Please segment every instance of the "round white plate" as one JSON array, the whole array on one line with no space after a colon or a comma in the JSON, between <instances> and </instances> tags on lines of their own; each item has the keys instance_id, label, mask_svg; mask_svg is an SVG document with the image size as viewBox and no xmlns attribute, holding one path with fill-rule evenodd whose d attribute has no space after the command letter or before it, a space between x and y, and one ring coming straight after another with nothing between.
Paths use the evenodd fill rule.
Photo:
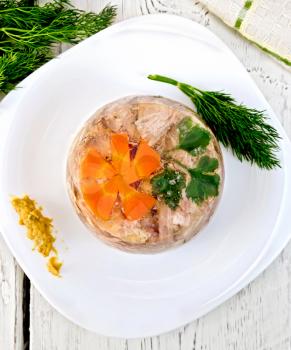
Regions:
<instances>
[{"instance_id":1,"label":"round white plate","mask_svg":"<svg viewBox=\"0 0 291 350\"><path fill-rule=\"evenodd\" d=\"M68 318L86 328L105 335L130 338L153 335L168 331L184 324L212 309L240 289L265 267L283 247L289 237L287 221L291 200L291 147L283 130L266 101L237 59L219 39L202 26L183 18L167 15L151 15L130 20L117 24L85 41L44 66L23 82L24 88L10 94L1 104L2 112L0 163L0 205L2 232L7 243L28 276L50 303ZM75 213L67 194L65 179L65 166L68 150L75 134L96 109L112 100L132 94L162 95L192 106L190 101L174 87L147 80L147 75L156 73L170 76L202 88L228 91L239 101L253 107L265 110L281 134L280 150L281 169L267 172L238 161L224 149L226 179L222 199L209 225L188 243L178 248L154 255L135 255L119 251L105 245L88 232ZM64 262L61 279L54 278L45 269L44 260L39 254L31 252L31 242L25 238L25 230L18 225L17 218L9 202L9 196L27 193L46 208L46 214L53 217L57 235L57 247ZM275 242L276 249L270 249Z\"/></svg>"}]
</instances>

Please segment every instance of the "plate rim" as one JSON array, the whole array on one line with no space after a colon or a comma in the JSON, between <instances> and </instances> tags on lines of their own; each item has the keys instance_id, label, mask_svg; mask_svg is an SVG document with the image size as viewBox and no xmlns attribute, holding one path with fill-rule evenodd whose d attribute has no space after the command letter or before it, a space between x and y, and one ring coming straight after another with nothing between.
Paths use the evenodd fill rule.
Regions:
<instances>
[{"instance_id":1,"label":"plate rim","mask_svg":"<svg viewBox=\"0 0 291 350\"><path fill-rule=\"evenodd\" d=\"M263 267L257 268L260 262L266 255L275 236L273 233L266 246L256 261L255 267L252 265L251 271L246 271L246 276L233 287L231 286L231 290L221 296L218 296L218 300L210 305L198 315L193 316L192 321L213 309L235 294L267 267L281 251L291 237L291 233L286 238L280 247L269 256L268 261L261 265ZM203 28L203 30L209 32L214 37L220 41L224 48L226 48L233 56L239 63L239 61L232 52L224 43L205 27L197 23L179 16L166 14L155 14L132 18L128 20L120 22L103 31L108 31L117 30L119 26L124 26L128 23L143 21L147 18L166 18L182 21L193 24L195 26ZM1 103L0 109L5 113L5 106L11 104L15 101L21 102L24 93L33 81L33 79L37 79L40 69L43 70L43 67L51 64L57 60L53 60L43 66L32 74L18 85L24 88L12 92L3 99ZM98 333L93 329L89 329L80 324L73 319L51 301L44 290L38 285L26 270L25 265L18 257L3 230L2 223L0 223L1 231L3 237L10 250L16 258L17 261L20 261L20 265L24 271L47 301L59 312L74 323L93 332ZM273 113L276 126L284 137L284 142L291 152L291 147L289 139L274 112ZM188 320L174 327L174 328L162 331L164 333L182 326L192 320ZM259 94L263 97L272 112L272 109L257 86L253 82ZM274 233L277 229L279 218L278 217L273 231ZM62 56L71 52L75 49L73 48L60 55ZM10 113L13 113L13 109L16 108L18 103L16 103L10 111ZM282 208L283 204L281 204L280 211L278 216L281 216ZM142 336L154 336L159 334L141 335ZM286 191L284 191L284 198L287 199ZM101 32L94 35L93 37L99 36ZM84 41L92 40L92 36ZM9 108L7 109L7 114L9 114ZM285 148L281 150L286 153ZM117 337L113 335L109 335L107 336ZM128 338L137 338L135 337L127 337ZM4 108L1 108L3 105L4 101Z\"/></svg>"}]
</instances>

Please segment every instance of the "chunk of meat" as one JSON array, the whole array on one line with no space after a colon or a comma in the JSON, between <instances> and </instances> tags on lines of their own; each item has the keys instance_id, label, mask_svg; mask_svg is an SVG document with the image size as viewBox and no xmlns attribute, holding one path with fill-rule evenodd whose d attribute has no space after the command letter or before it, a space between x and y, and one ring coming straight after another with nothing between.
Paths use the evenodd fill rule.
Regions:
<instances>
[{"instance_id":1,"label":"chunk of meat","mask_svg":"<svg viewBox=\"0 0 291 350\"><path fill-rule=\"evenodd\" d=\"M176 112L170 106L162 104L156 103L140 103L138 109L138 118L135 124L142 138L146 140L150 146L154 146L167 132L171 127L172 124L176 117Z\"/></svg>"},{"instance_id":2,"label":"chunk of meat","mask_svg":"<svg viewBox=\"0 0 291 350\"><path fill-rule=\"evenodd\" d=\"M159 235L162 240L172 238L173 240L174 235L179 231L184 232L185 228L189 227L191 223L192 216L197 210L200 211L198 207L191 200L187 199L184 194L184 197L182 199L178 208L174 210L169 208L168 206L163 203L160 207L159 212Z\"/></svg>"},{"instance_id":3,"label":"chunk of meat","mask_svg":"<svg viewBox=\"0 0 291 350\"><path fill-rule=\"evenodd\" d=\"M98 123L94 123L83 131L83 135L79 137L81 142L78 150L81 154L89 147L95 148L100 153L102 157L106 158L111 152L111 131L107 128L99 121Z\"/></svg>"},{"instance_id":4,"label":"chunk of meat","mask_svg":"<svg viewBox=\"0 0 291 350\"><path fill-rule=\"evenodd\" d=\"M140 136L135 124L137 117L137 108L134 103L131 103L132 98L127 98L128 103L120 105L117 103L113 103L103 111L103 121L108 128L114 132L118 133L122 132L127 133L132 140L138 141Z\"/></svg>"}]
</instances>

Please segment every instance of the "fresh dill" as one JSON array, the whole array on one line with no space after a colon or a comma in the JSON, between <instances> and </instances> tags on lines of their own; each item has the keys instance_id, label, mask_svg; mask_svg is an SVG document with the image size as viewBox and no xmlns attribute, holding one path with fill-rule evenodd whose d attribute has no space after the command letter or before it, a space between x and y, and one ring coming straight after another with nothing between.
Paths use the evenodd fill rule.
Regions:
<instances>
[{"instance_id":1,"label":"fresh dill","mask_svg":"<svg viewBox=\"0 0 291 350\"><path fill-rule=\"evenodd\" d=\"M226 93L218 91L205 91L189 85L164 76L156 75L148 75L149 79L170 84L176 86L191 99L196 107L197 112L203 119L211 129L219 141L226 147L230 147L233 153L240 161L246 160L252 163L256 163L259 167L269 170L281 166L275 152L279 149L278 144L280 137L276 129L267 123L263 111L250 108L242 104L237 104L232 96Z\"/></svg>"},{"instance_id":2,"label":"fresh dill","mask_svg":"<svg viewBox=\"0 0 291 350\"><path fill-rule=\"evenodd\" d=\"M98 14L85 12L72 7L69 0L55 0L42 6L39 6L35 4L31 5L31 1L27 0L0 0L0 91L6 93L13 89L15 85L29 74L53 57L53 45L60 43L66 43L75 44L109 26L113 21L116 15L116 6L107 6Z\"/></svg>"}]
</instances>

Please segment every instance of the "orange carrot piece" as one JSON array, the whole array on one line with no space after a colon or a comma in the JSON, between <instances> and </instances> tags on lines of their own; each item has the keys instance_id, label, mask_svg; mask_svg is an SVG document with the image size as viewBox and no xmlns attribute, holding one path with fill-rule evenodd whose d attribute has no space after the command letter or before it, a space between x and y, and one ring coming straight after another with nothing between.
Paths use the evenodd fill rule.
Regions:
<instances>
[{"instance_id":1,"label":"orange carrot piece","mask_svg":"<svg viewBox=\"0 0 291 350\"><path fill-rule=\"evenodd\" d=\"M137 175L141 178L145 178L149 176L154 172L158 170L161 166L161 162L159 154L152 148L143 140L139 143L138 149L136 155L133 161Z\"/></svg>"},{"instance_id":2,"label":"orange carrot piece","mask_svg":"<svg viewBox=\"0 0 291 350\"><path fill-rule=\"evenodd\" d=\"M90 148L81 162L80 173L81 171L81 179L87 178L104 179L108 179L115 175L116 173L115 169L112 166L112 165L105 160L103 158L97 150L93 148Z\"/></svg>"},{"instance_id":3,"label":"orange carrot piece","mask_svg":"<svg viewBox=\"0 0 291 350\"><path fill-rule=\"evenodd\" d=\"M141 141L138 147L136 155L133 161L130 158L129 140L127 134L111 134L112 165L105 160L96 149L90 148L81 163L80 174L81 172L81 191L84 199L90 210L99 218L105 220L109 220L119 192L123 211L128 220L138 220L145 216L151 208L155 205L156 201L154 197L145 193L139 192L129 185L132 183L147 177L157 170L161 167L160 155L144 141ZM95 179L101 179L106 182L98 183Z\"/></svg>"},{"instance_id":4,"label":"orange carrot piece","mask_svg":"<svg viewBox=\"0 0 291 350\"><path fill-rule=\"evenodd\" d=\"M122 207L125 215L128 220L136 220L140 219L145 216L154 205L155 205L156 201L153 197L147 194L137 191L127 184L120 177L119 184L119 195L122 203Z\"/></svg>"},{"instance_id":5,"label":"orange carrot piece","mask_svg":"<svg viewBox=\"0 0 291 350\"><path fill-rule=\"evenodd\" d=\"M112 163L116 170L120 173L124 173L130 166L130 157L129 146L128 141L129 143L128 135L126 134L112 134L111 137L111 145L112 159Z\"/></svg>"},{"instance_id":6,"label":"orange carrot piece","mask_svg":"<svg viewBox=\"0 0 291 350\"><path fill-rule=\"evenodd\" d=\"M97 183L95 179L91 178L85 178L80 180L80 185L82 194L91 195L93 195L97 193L100 189L100 184Z\"/></svg>"},{"instance_id":7,"label":"orange carrot piece","mask_svg":"<svg viewBox=\"0 0 291 350\"><path fill-rule=\"evenodd\" d=\"M82 181L81 188L84 200L92 212L99 218L105 220L109 220L112 212L113 207L116 201L118 192L118 184L115 177L110 180L106 182L99 184L91 180L86 181Z\"/></svg>"},{"instance_id":8,"label":"orange carrot piece","mask_svg":"<svg viewBox=\"0 0 291 350\"><path fill-rule=\"evenodd\" d=\"M114 167L119 173L119 174L123 175L127 183L129 184L139 180L138 176L137 176L134 168L131 163L130 156L129 143L128 134L112 134L111 139L112 163Z\"/></svg>"}]
</instances>

